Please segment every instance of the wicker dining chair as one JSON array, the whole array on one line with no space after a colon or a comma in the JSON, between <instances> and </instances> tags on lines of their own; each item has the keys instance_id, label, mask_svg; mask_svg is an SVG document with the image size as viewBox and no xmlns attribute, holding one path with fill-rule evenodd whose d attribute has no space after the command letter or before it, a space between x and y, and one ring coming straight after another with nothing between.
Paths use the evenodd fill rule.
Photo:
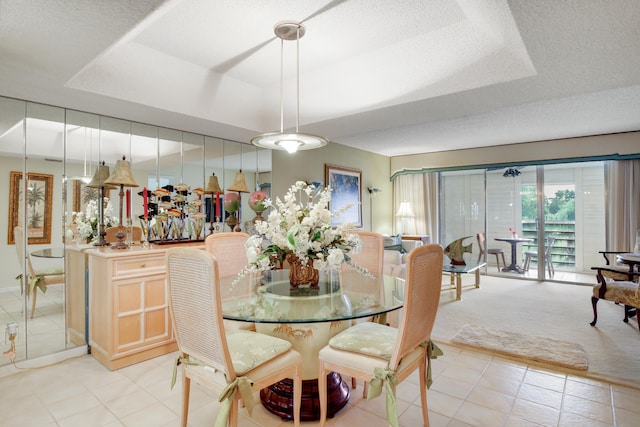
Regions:
<instances>
[{"instance_id":1,"label":"wicker dining chair","mask_svg":"<svg viewBox=\"0 0 640 427\"><path fill-rule=\"evenodd\" d=\"M357 253L349 253L348 255L356 266L366 269L370 273L377 278L383 274L384 260L384 237L380 234L375 232L361 231L351 231L349 232L358 235L362 243L361 250ZM374 318L366 318L353 320L353 324L364 321L372 321ZM352 268L346 264L342 264L341 272ZM352 377L352 388L356 389L356 379Z\"/></svg>"},{"instance_id":2,"label":"wicker dining chair","mask_svg":"<svg viewBox=\"0 0 640 427\"><path fill-rule=\"evenodd\" d=\"M287 378L293 378L293 412L294 426L299 427L302 386L302 359L299 353L292 349L290 342L279 338L244 330L228 330L224 327L222 315L222 302L220 297L218 261L211 254L195 248L172 248L167 251L167 277L170 311L177 343L181 354L176 363L182 373L182 403L181 426L187 427L191 379L204 388L222 391L218 415L221 425L227 425L238 426L238 400L242 399L250 415L253 405L253 393Z\"/></svg>"},{"instance_id":3,"label":"wicker dining chair","mask_svg":"<svg viewBox=\"0 0 640 427\"><path fill-rule=\"evenodd\" d=\"M39 288L44 293L48 285L62 284L66 281L63 267L56 267L48 269L35 269L32 263L30 255L28 251L25 252L24 243L24 230L21 226L14 227L14 240L20 268L23 272L25 263L27 267L27 276L21 275L25 292L31 299L31 307L30 318L34 318L38 291Z\"/></svg>"},{"instance_id":4,"label":"wicker dining chair","mask_svg":"<svg viewBox=\"0 0 640 427\"><path fill-rule=\"evenodd\" d=\"M211 234L205 238L205 250L216 258L218 262L220 279L223 281L232 281L244 267L248 265L248 259L246 253L245 245L249 237L248 233L240 232L222 232ZM225 326L229 329L238 329L255 330L255 323L230 320L224 320Z\"/></svg>"},{"instance_id":5,"label":"wicker dining chair","mask_svg":"<svg viewBox=\"0 0 640 427\"><path fill-rule=\"evenodd\" d=\"M407 258L407 272L404 293L403 315L400 320L399 329L373 322L359 323L339 333L319 352L318 383L320 406L320 427L325 425L327 413L327 373L337 372L357 378L369 383L370 393L376 393L385 382L387 397L387 416L391 425L397 425L397 414L395 410L395 384L405 380L414 370L419 369L421 405L424 425L429 426L426 390L429 384L427 379L431 350L435 349L430 340L440 298L443 258L443 248L435 243L412 249Z\"/></svg>"}]
</instances>

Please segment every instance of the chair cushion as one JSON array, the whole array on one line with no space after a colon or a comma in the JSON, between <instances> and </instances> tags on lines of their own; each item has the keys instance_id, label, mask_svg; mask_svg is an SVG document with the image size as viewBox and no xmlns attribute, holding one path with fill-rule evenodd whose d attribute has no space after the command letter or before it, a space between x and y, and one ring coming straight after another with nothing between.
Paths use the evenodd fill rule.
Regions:
<instances>
[{"instance_id":1,"label":"chair cushion","mask_svg":"<svg viewBox=\"0 0 640 427\"><path fill-rule=\"evenodd\" d=\"M39 269L35 271L36 275L47 276L56 275L60 275L64 274L64 270L63 269L58 267L58 268Z\"/></svg>"},{"instance_id":2,"label":"chair cushion","mask_svg":"<svg viewBox=\"0 0 640 427\"><path fill-rule=\"evenodd\" d=\"M354 352L387 360L391 358L396 342L398 329L372 322L359 323L341 332L333 337L329 342L329 346L336 349Z\"/></svg>"},{"instance_id":3,"label":"chair cushion","mask_svg":"<svg viewBox=\"0 0 640 427\"><path fill-rule=\"evenodd\" d=\"M285 352L291 348L291 343L282 339L264 334L243 330L233 330L226 333L229 353L233 363L233 367L239 377L247 372Z\"/></svg>"},{"instance_id":4,"label":"chair cushion","mask_svg":"<svg viewBox=\"0 0 640 427\"><path fill-rule=\"evenodd\" d=\"M618 303L640 308L640 296L637 283L624 281L615 281L611 282L607 282L605 295L603 299L613 301ZM599 292L601 287L601 283L593 287L593 295L597 298L599 298Z\"/></svg>"}]
</instances>

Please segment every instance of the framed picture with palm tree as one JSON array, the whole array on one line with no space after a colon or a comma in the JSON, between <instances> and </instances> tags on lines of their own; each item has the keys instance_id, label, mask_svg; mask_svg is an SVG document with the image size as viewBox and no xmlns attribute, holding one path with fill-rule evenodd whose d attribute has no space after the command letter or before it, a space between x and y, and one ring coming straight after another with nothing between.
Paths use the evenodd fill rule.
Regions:
<instances>
[{"instance_id":1,"label":"framed picture with palm tree","mask_svg":"<svg viewBox=\"0 0 640 427\"><path fill-rule=\"evenodd\" d=\"M97 202L100 196L100 192L98 188L87 187L83 181L79 180L75 180L73 183L73 212L84 212L88 204L91 200L95 200ZM105 188L105 197L109 197L110 188Z\"/></svg>"},{"instance_id":2,"label":"framed picture with palm tree","mask_svg":"<svg viewBox=\"0 0 640 427\"><path fill-rule=\"evenodd\" d=\"M24 224L26 218L26 227L29 244L51 244L51 229L53 182L53 175L37 173L27 173L27 186L23 185L23 172L10 171L10 194L8 220L8 244L15 244L13 230L15 226ZM26 204L24 196L26 190Z\"/></svg>"}]
</instances>

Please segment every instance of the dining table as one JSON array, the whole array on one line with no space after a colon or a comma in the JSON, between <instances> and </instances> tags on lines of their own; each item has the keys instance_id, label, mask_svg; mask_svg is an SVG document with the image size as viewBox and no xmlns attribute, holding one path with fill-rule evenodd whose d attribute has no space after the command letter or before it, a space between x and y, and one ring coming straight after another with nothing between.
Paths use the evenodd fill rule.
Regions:
<instances>
[{"instance_id":1,"label":"dining table","mask_svg":"<svg viewBox=\"0 0 640 427\"><path fill-rule=\"evenodd\" d=\"M63 258L65 254L65 251L63 247L55 247L51 248L38 249L30 252L30 255L37 257L48 258Z\"/></svg>"},{"instance_id":2,"label":"dining table","mask_svg":"<svg viewBox=\"0 0 640 427\"><path fill-rule=\"evenodd\" d=\"M524 238L512 236L513 237L501 238L495 238L496 241L508 242L511 246L511 261L510 265L502 269L502 272L515 272L519 274L524 274L524 269L517 264L518 259L517 252L517 244L522 243L528 242L532 242L535 240L528 238Z\"/></svg>"},{"instance_id":3,"label":"dining table","mask_svg":"<svg viewBox=\"0 0 640 427\"><path fill-rule=\"evenodd\" d=\"M366 319L384 322L387 313L402 308L405 280L390 276L367 276L353 270L343 271L319 271L320 279L317 286L290 286L288 269L266 271L254 276L250 275L240 280L234 277L221 279L222 314L224 319L254 323L257 332L275 336L289 341L294 349L301 354L303 361L302 377L303 381L301 412L301 421L318 420L320 411L317 386L318 364L318 353L333 336L351 326L355 319ZM292 419L293 395L293 381L289 378L260 391L261 404L269 411L285 420ZM338 373L332 372L328 377L328 416L332 417L349 402L350 388Z\"/></svg>"}]
</instances>

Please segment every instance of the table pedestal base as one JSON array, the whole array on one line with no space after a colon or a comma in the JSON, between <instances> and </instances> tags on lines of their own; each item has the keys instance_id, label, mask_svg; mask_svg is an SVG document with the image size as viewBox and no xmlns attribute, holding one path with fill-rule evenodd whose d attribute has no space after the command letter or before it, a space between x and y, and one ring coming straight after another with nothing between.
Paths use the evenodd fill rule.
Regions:
<instances>
[{"instance_id":1,"label":"table pedestal base","mask_svg":"<svg viewBox=\"0 0 640 427\"><path fill-rule=\"evenodd\" d=\"M285 379L269 387L265 388L260 391L260 398L263 405L268 411L280 417L284 420L289 420L293 418L293 381L290 379ZM327 416L332 417L348 403L350 395L349 387L342 379L338 373L332 372L327 377L327 393L328 397L327 410ZM320 411L318 389L318 384L316 379L302 381L301 421L314 421L319 419Z\"/></svg>"}]
</instances>

